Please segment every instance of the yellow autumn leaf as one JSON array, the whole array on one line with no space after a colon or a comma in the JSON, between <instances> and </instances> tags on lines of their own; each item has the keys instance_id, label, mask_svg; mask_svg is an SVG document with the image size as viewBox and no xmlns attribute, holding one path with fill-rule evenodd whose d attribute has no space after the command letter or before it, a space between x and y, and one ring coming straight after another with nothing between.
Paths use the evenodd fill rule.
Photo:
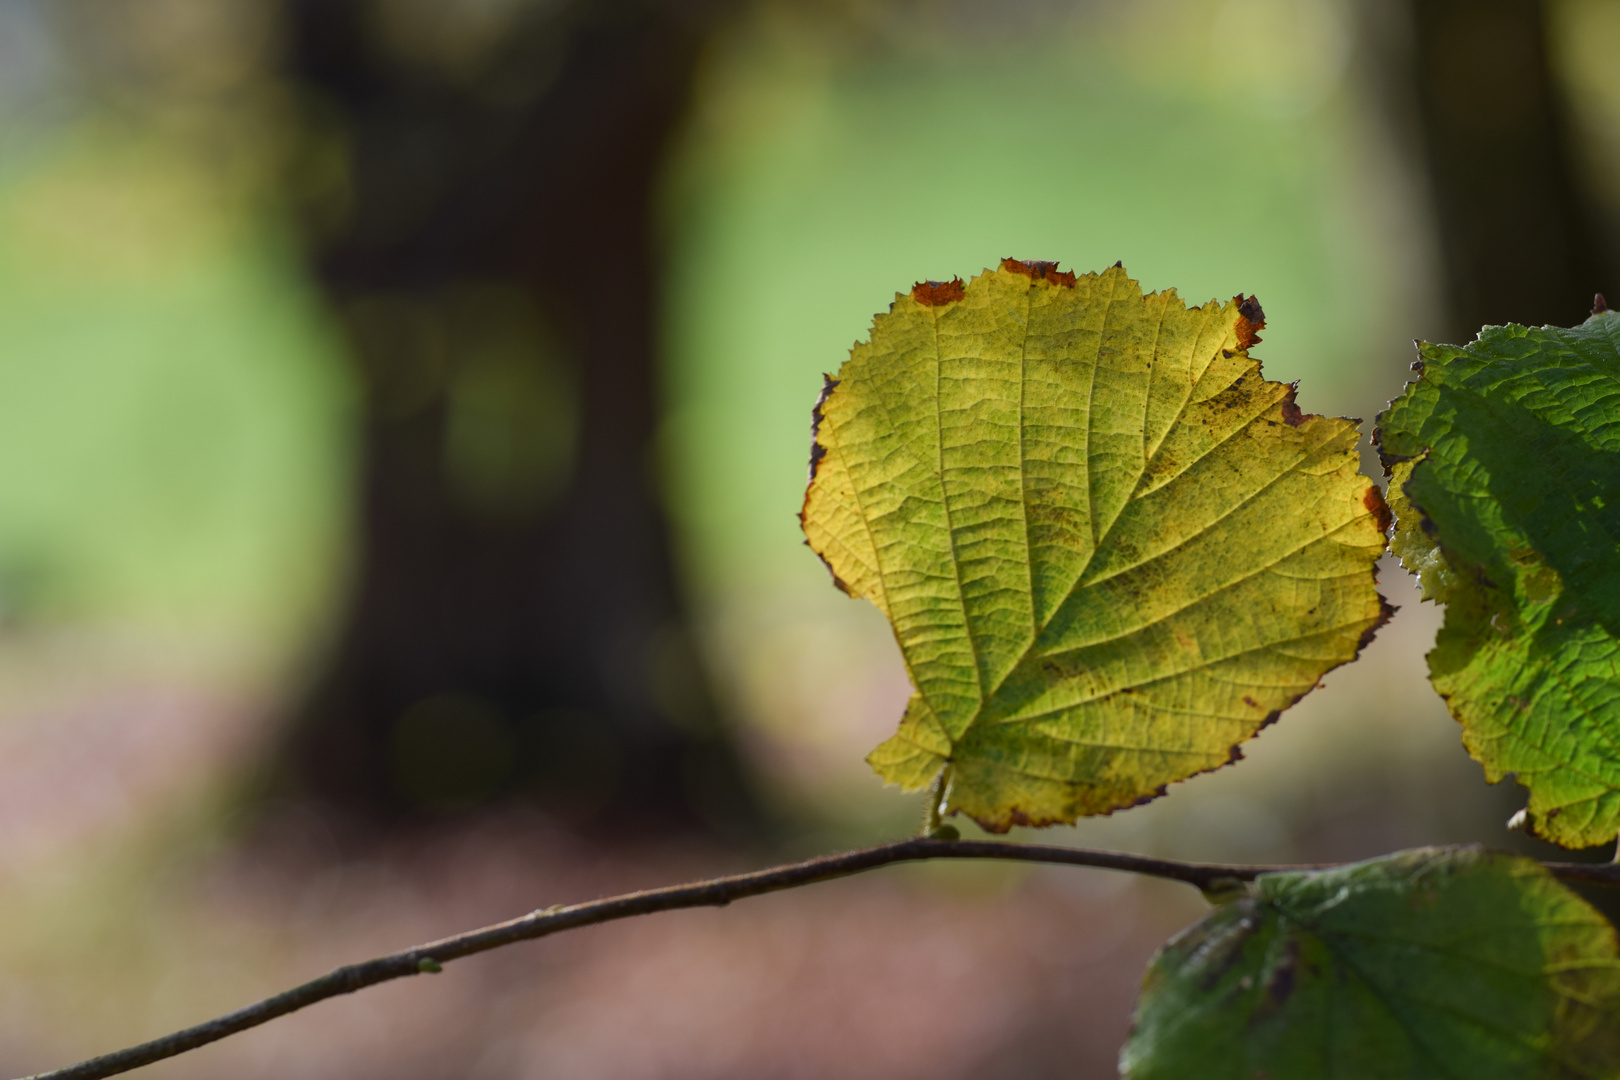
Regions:
<instances>
[{"instance_id":1,"label":"yellow autumn leaf","mask_svg":"<svg viewBox=\"0 0 1620 1080\"><path fill-rule=\"evenodd\" d=\"M889 617L915 689L896 734L868 757L881 777L911 791L926 786L948 766L942 809L968 814L989 829L1059 823L1148 801L1172 783L1237 759L1237 746L1316 685L1323 672L1350 660L1391 612L1373 583L1387 515L1377 488L1357 471L1358 421L1302 414L1290 385L1267 381L1247 352L1265 323L1254 299L1187 308L1172 291L1145 295L1120 267L1077 277L1048 263L1008 260L970 282L921 283L881 315L816 403L809 489L801 518L809 542L847 593L870 600Z\"/></svg>"}]
</instances>

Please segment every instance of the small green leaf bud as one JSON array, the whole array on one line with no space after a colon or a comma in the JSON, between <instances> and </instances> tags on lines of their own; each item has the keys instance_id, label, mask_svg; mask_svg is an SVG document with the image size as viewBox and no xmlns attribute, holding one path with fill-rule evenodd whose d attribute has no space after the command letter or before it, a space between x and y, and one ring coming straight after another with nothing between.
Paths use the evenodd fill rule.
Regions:
<instances>
[{"instance_id":1,"label":"small green leaf bud","mask_svg":"<svg viewBox=\"0 0 1620 1080\"><path fill-rule=\"evenodd\" d=\"M1231 902L1249 895L1251 891L1250 884L1240 878L1223 876L1213 878L1202 890L1205 899L1212 904L1217 906Z\"/></svg>"}]
</instances>

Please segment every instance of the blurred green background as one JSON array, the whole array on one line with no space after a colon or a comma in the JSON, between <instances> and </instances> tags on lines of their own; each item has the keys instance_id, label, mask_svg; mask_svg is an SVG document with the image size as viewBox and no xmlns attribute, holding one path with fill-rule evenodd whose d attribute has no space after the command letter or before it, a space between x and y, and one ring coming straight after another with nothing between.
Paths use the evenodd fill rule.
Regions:
<instances>
[{"instance_id":1,"label":"blurred green background","mask_svg":"<svg viewBox=\"0 0 1620 1080\"><path fill-rule=\"evenodd\" d=\"M814 395L894 294L925 278L967 277L1009 255L1093 271L1120 260L1145 289L1175 288L1189 303L1251 292L1265 303L1265 372L1299 384L1306 409L1370 417L1401 388L1413 338L1456 338L1486 320L1576 321L1614 269L1620 198L1620 69L1609 61L1620 5L1236 0L683 4L393 0L337 5L376 67L361 86L310 4L0 0L0 914L0 1068L30 1072L225 1010L346 959L581 895L913 829L918 800L882 788L860 759L893 728L909 687L882 619L833 590L797 531ZM732 924L686 923L504 961L260 1033L152 1075L517 1076L1107 1075L1146 953L1199 905L1150 886L976 867L828 894L847 935L815 930L818 900L792 901ZM1167 800L1058 833L1057 839L1210 860L1338 859L1427 842L1513 843L1500 827L1522 796L1485 786L1422 672L1437 618L1391 563L1382 590L1404 609L1366 654L1246 750L1249 762L1179 786ZM658 42L679 41L678 94L658 130L559 195L544 185L596 144L525 120L568 113L577 42L630 51L608 88L671 64ZM578 562L582 598L523 609L458 607L467 563L520 568L557 534L548 565L632 536L624 629L580 615L613 589L613 558ZM608 178L636 168L644 207L579 233L515 224L512 251L424 209L456 184L409 189L411 177L477 174L462 187L563 219L624 197ZM1470 189L1451 166L1517 131L1480 120L1489 96L1446 99L1462 56L1558 135L1552 165ZM637 221L646 280L599 273L581 238L613 237L622 216ZM612 642L578 656L551 642L488 676L465 660L551 623L561 638ZM1505 211L1541 190L1576 207L1543 249ZM469 116L524 150L470 153L432 134ZM1042 996L964 1022L956 995L1038 985ZM376 576L397 563L445 594L408 611ZM596 343L639 311L647 326L639 369ZM589 497L605 475L648 506L642 517L604 517ZM388 679L404 683L348 741L321 742ZM1557 284L1543 307L1501 304L1522 277ZM998 912L1015 903L1046 936L1014 941ZM454 645L378 629L455 625ZM416 506L412 476L433 476L451 495ZM429 557L390 546L400 534L441 537ZM716 770L735 769L746 795L724 802ZM923 995L916 1015L894 1013L895 986ZM809 1001L839 1024L794 1024ZM633 1048L603 1024L627 1015ZM387 473L395 452L421 471Z\"/></svg>"}]
</instances>

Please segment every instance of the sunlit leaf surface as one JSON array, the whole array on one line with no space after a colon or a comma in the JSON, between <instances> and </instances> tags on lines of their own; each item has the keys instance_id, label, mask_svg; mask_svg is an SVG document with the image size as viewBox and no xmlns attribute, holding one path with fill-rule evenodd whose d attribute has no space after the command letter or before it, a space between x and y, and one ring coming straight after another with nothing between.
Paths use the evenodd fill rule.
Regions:
<instances>
[{"instance_id":1,"label":"sunlit leaf surface","mask_svg":"<svg viewBox=\"0 0 1620 1080\"><path fill-rule=\"evenodd\" d=\"M1393 549L1419 577L1426 595L1446 603L1446 619L1429 660L1432 681L1464 728L1464 743L1493 782L1513 772L1529 790L1528 825L1543 838L1575 847L1604 843L1620 833L1620 315L1603 312L1574 329L1492 327L1467 346L1421 345L1421 375L1379 420L1378 442L1391 478L1391 505L1398 517Z\"/></svg>"},{"instance_id":2,"label":"sunlit leaf surface","mask_svg":"<svg viewBox=\"0 0 1620 1080\"><path fill-rule=\"evenodd\" d=\"M1532 860L1468 849L1421 849L1326 872L1266 874L1241 898L1226 904L1166 944L1149 968L1130 1039L1121 1053L1121 1073L1130 1080L1253 1080L1259 1076L1277 1080L1494 1080L1620 1076L1620 971L1614 930L1598 912Z\"/></svg>"},{"instance_id":3,"label":"sunlit leaf surface","mask_svg":"<svg viewBox=\"0 0 1620 1080\"><path fill-rule=\"evenodd\" d=\"M1121 267L1076 277L1049 264L1008 261L968 282L923 283L876 318L869 342L858 344L817 405L811 480L802 517L806 535L845 592L871 600L889 617L916 689L897 733L868 759L881 776L910 790L925 786L948 764L947 811L964 811L989 829L1064 822L1150 800L1169 784L1236 759L1236 747L1355 653L1387 615L1371 570L1383 546L1379 492L1356 469L1357 422L1307 415L1296 408L1292 386L1266 381L1247 352L1264 320L1253 299L1189 308L1171 291L1145 296Z\"/></svg>"}]
</instances>

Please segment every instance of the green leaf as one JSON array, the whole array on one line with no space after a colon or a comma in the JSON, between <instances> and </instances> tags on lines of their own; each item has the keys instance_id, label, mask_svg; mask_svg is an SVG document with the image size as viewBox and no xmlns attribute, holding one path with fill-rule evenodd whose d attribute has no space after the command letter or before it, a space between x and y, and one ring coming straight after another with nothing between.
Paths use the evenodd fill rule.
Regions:
<instances>
[{"instance_id":1,"label":"green leaf","mask_svg":"<svg viewBox=\"0 0 1620 1080\"><path fill-rule=\"evenodd\" d=\"M1539 836L1573 848L1604 843L1620 833L1620 315L1604 312L1576 328L1492 327L1467 346L1420 345L1422 374L1380 418L1375 440L1391 476L1390 501L1397 520L1393 549L1418 576L1425 595L1446 604L1445 623L1429 656L1431 680L1463 727L1464 743L1493 783L1514 772L1530 792L1527 824Z\"/></svg>"},{"instance_id":2,"label":"green leaf","mask_svg":"<svg viewBox=\"0 0 1620 1080\"><path fill-rule=\"evenodd\" d=\"M1373 564L1383 549L1381 496L1357 470L1357 422L1302 414L1290 386L1265 380L1247 352L1264 320L1253 299L1188 308L1170 291L1145 296L1120 267L1078 277L1051 264L1008 261L970 282L924 283L897 298L824 391L816 410L809 490L801 517L808 540L846 592L871 601L890 618L915 689L897 733L868 758L881 776L908 789L922 788L949 763L946 810L967 813L989 829L1062 822L1147 801L1176 781L1236 760L1237 746L1312 688L1324 672L1350 660L1391 611L1374 589Z\"/></svg>"},{"instance_id":3,"label":"green leaf","mask_svg":"<svg viewBox=\"0 0 1620 1080\"><path fill-rule=\"evenodd\" d=\"M1532 860L1470 849L1421 849L1325 872L1269 874L1257 879L1248 896L1225 905L1165 945L1149 967L1131 1035L1121 1053L1121 1074L1130 1080L1225 1080L1343 1078L1358 1080L1492 1080L1620 1076L1620 970L1614 930L1598 912Z\"/></svg>"}]
</instances>

